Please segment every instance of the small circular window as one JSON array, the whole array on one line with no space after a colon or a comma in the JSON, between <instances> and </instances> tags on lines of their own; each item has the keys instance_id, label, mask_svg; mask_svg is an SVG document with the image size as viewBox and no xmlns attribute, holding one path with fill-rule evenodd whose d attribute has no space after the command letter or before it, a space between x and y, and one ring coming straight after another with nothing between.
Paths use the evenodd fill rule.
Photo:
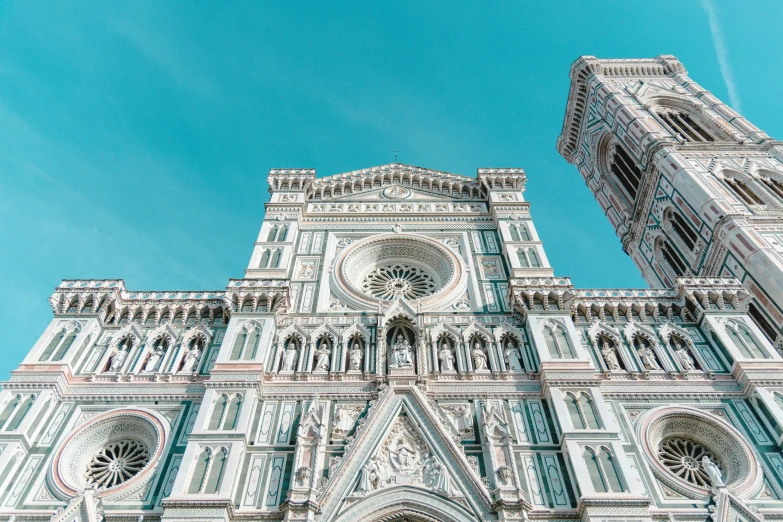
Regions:
<instances>
[{"instance_id":1,"label":"small circular window","mask_svg":"<svg viewBox=\"0 0 783 522\"><path fill-rule=\"evenodd\" d=\"M690 483L700 487L712 487L712 482L708 473L703 466L703 457L708 457L722 472L722 467L716 456L703 445L686 438L674 437L665 440L660 444L658 454L661 463L674 474Z\"/></svg>"},{"instance_id":2,"label":"small circular window","mask_svg":"<svg viewBox=\"0 0 783 522\"><path fill-rule=\"evenodd\" d=\"M106 445L93 456L87 467L86 473L87 483L92 486L102 489L115 487L127 481L142 471L151 458L146 446L135 440L119 440Z\"/></svg>"}]
</instances>

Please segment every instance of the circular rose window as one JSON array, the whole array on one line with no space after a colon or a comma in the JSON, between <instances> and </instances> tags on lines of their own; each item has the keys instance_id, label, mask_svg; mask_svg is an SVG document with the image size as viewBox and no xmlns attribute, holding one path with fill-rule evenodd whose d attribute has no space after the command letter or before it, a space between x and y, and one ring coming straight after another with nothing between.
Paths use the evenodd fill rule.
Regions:
<instances>
[{"instance_id":1,"label":"circular rose window","mask_svg":"<svg viewBox=\"0 0 783 522\"><path fill-rule=\"evenodd\" d=\"M89 487L95 487L102 495L110 492L133 491L145 484L152 475L150 471L163 453L168 435L168 424L154 412L134 409L123 409L107 412L89 420L73 431L65 440L56 453L53 465L51 469L53 482L63 497L73 496Z\"/></svg>"},{"instance_id":2,"label":"circular rose window","mask_svg":"<svg viewBox=\"0 0 783 522\"><path fill-rule=\"evenodd\" d=\"M718 477L737 497L746 498L756 493L763 484L762 473L752 447L748 444L737 430L721 419L695 408L683 407L661 407L651 411L640 418L637 428L640 442L652 470L659 479L675 490L685 495L698 498L710 495L714 476Z\"/></svg>"},{"instance_id":3,"label":"circular rose window","mask_svg":"<svg viewBox=\"0 0 783 522\"><path fill-rule=\"evenodd\" d=\"M390 301L400 298L420 303L423 308L434 309L451 306L451 300L460 298L468 285L464 264L458 253L429 238L406 234L391 234L371 237L354 243L341 253L332 272L333 291L346 303L350 303L355 308L376 308L379 301Z\"/></svg>"}]
</instances>

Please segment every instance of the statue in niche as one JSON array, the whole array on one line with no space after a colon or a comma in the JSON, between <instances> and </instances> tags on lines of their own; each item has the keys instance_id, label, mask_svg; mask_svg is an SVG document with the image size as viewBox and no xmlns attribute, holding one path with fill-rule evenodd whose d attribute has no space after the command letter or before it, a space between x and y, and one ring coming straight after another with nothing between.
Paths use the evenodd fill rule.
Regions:
<instances>
[{"instance_id":1,"label":"statue in niche","mask_svg":"<svg viewBox=\"0 0 783 522\"><path fill-rule=\"evenodd\" d=\"M519 351L513 344L510 340L507 340L505 345L504 354L504 360L505 360L507 369L513 371L519 371L523 370L523 366L521 360L521 355Z\"/></svg>"},{"instance_id":2,"label":"statue in niche","mask_svg":"<svg viewBox=\"0 0 783 522\"><path fill-rule=\"evenodd\" d=\"M640 340L638 349L637 353L642 363L646 370L659 370L661 369L656 359L656 357L653 351L644 340Z\"/></svg>"},{"instance_id":3,"label":"statue in niche","mask_svg":"<svg viewBox=\"0 0 783 522\"><path fill-rule=\"evenodd\" d=\"M329 361L331 353L331 350L329 350L326 343L321 343L320 347L316 350L315 355L316 358L315 371L329 371Z\"/></svg>"},{"instance_id":4,"label":"statue in niche","mask_svg":"<svg viewBox=\"0 0 783 522\"><path fill-rule=\"evenodd\" d=\"M336 407L334 427L333 430L336 433L343 434L347 433L352 429L357 418L361 411L361 408L357 407L341 407Z\"/></svg>"},{"instance_id":5,"label":"statue in niche","mask_svg":"<svg viewBox=\"0 0 783 522\"><path fill-rule=\"evenodd\" d=\"M721 487L725 487L724 478L722 472L715 462L712 461L708 455L704 455L701 460L702 467L709 477L712 484L713 489Z\"/></svg>"},{"instance_id":6,"label":"statue in niche","mask_svg":"<svg viewBox=\"0 0 783 522\"><path fill-rule=\"evenodd\" d=\"M351 349L349 353L350 367L350 371L361 371L361 367L364 355L360 341L354 341Z\"/></svg>"},{"instance_id":7,"label":"statue in niche","mask_svg":"<svg viewBox=\"0 0 783 522\"><path fill-rule=\"evenodd\" d=\"M147 359L144 366L143 371L148 372L153 372L157 371L164 353L164 349L165 345L164 342L159 342L155 349L152 352Z\"/></svg>"},{"instance_id":8,"label":"statue in niche","mask_svg":"<svg viewBox=\"0 0 783 522\"><path fill-rule=\"evenodd\" d=\"M480 344L476 342L473 347L472 354L474 369L476 371L480 371L487 370L487 357L485 353Z\"/></svg>"},{"instance_id":9,"label":"statue in niche","mask_svg":"<svg viewBox=\"0 0 783 522\"><path fill-rule=\"evenodd\" d=\"M438 358L441 362L441 372L455 372L454 361L455 359L454 354L449 345L445 340L441 345L441 347L438 354Z\"/></svg>"},{"instance_id":10,"label":"statue in niche","mask_svg":"<svg viewBox=\"0 0 783 522\"><path fill-rule=\"evenodd\" d=\"M201 350L197 342L193 342L190 349L186 352L181 370L181 372L186 373L191 373L196 371L197 365L201 357Z\"/></svg>"},{"instance_id":11,"label":"statue in niche","mask_svg":"<svg viewBox=\"0 0 783 522\"><path fill-rule=\"evenodd\" d=\"M109 372L119 372L121 369L126 359L129 351L125 349L125 345L122 344L116 348L111 356L109 367Z\"/></svg>"},{"instance_id":12,"label":"statue in niche","mask_svg":"<svg viewBox=\"0 0 783 522\"><path fill-rule=\"evenodd\" d=\"M294 369L297 357L297 351L294 343L289 343L286 348L284 352L283 357L282 371L293 371Z\"/></svg>"},{"instance_id":13,"label":"statue in niche","mask_svg":"<svg viewBox=\"0 0 783 522\"><path fill-rule=\"evenodd\" d=\"M603 357L607 367L611 371L618 371L622 369L619 363L615 349L608 342L604 342L601 351Z\"/></svg>"},{"instance_id":14,"label":"statue in niche","mask_svg":"<svg viewBox=\"0 0 783 522\"><path fill-rule=\"evenodd\" d=\"M682 369L687 371L691 370L695 370L695 365L693 360L688 353L684 345L678 339L673 339L672 343L674 346L674 354Z\"/></svg>"},{"instance_id":15,"label":"statue in niche","mask_svg":"<svg viewBox=\"0 0 783 522\"><path fill-rule=\"evenodd\" d=\"M413 366L412 359L412 349L410 344L400 332L397 337L396 341L392 347L392 351L390 359L390 368L409 368Z\"/></svg>"}]
</instances>

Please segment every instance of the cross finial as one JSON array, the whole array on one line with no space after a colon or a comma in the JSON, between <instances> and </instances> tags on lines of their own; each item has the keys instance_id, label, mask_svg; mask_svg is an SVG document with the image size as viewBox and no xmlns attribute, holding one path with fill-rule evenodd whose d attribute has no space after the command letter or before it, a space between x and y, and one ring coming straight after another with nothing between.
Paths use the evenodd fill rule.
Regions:
<instances>
[{"instance_id":1,"label":"cross finial","mask_svg":"<svg viewBox=\"0 0 783 522\"><path fill-rule=\"evenodd\" d=\"M397 154L401 151L397 150L393 150L394 158L394 162L397 163Z\"/></svg>"}]
</instances>

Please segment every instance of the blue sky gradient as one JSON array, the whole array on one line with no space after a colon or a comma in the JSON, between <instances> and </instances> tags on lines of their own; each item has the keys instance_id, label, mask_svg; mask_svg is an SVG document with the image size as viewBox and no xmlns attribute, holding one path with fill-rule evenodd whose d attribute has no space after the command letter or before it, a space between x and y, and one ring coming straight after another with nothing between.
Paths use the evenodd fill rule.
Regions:
<instances>
[{"instance_id":1,"label":"blue sky gradient","mask_svg":"<svg viewBox=\"0 0 783 522\"><path fill-rule=\"evenodd\" d=\"M384 2L230 2L0 2L0 181L0 312L6 320L0 348L0 379L6 379L52 318L47 299L62 278L124 278L129 289L223 289L229 277L241 277L262 219L268 194L265 179L269 168L309 167L322 176L391 162L396 148L401 162L473 176L479 167L523 167L529 175L526 196L555 272L582 287L637 287L645 285L576 170L556 153L569 86L569 65L580 55L630 57L679 56L693 78L774 137L783 137L783 105L774 98L783 83L781 22L783 1L701 2L641 2Z\"/></svg>"}]
</instances>

